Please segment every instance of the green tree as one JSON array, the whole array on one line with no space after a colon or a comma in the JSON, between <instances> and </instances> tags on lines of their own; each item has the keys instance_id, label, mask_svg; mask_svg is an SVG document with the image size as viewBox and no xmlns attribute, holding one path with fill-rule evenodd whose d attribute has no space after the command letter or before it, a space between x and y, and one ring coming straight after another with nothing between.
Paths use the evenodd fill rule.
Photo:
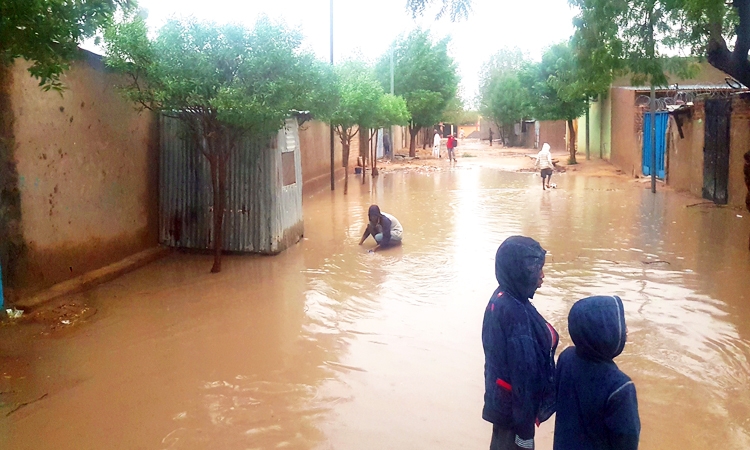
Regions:
<instances>
[{"instance_id":1,"label":"green tree","mask_svg":"<svg viewBox=\"0 0 750 450\"><path fill-rule=\"evenodd\" d=\"M439 122L450 101L455 98L458 90L458 77L455 63L448 53L448 39L433 42L428 32L424 30L418 29L394 43L393 56L394 60L395 94L404 97L411 117L410 130L410 156L416 156L416 138L421 128L432 126ZM376 66L376 73L383 87L390 86L390 51L380 59Z\"/></svg>"},{"instance_id":2,"label":"green tree","mask_svg":"<svg viewBox=\"0 0 750 450\"><path fill-rule=\"evenodd\" d=\"M517 73L509 72L507 73L498 73L485 88L481 94L481 113L496 125L501 135L501 141L505 142L506 135L510 135L510 130L515 124L532 116L531 102L528 91L521 83Z\"/></svg>"},{"instance_id":3,"label":"green tree","mask_svg":"<svg viewBox=\"0 0 750 450\"><path fill-rule=\"evenodd\" d=\"M530 101L535 118L539 120L566 120L569 131L569 164L576 164L576 133L572 122L585 113L588 107L588 99L587 94L591 88L585 81L585 77L581 74L574 56L573 50L569 44L564 43L553 46L545 52L540 63L527 66L519 75L520 82L529 88Z\"/></svg>"},{"instance_id":4,"label":"green tree","mask_svg":"<svg viewBox=\"0 0 750 450\"><path fill-rule=\"evenodd\" d=\"M370 146L373 147L373 139L379 129L383 129L398 125L403 126L407 125L410 120L410 115L405 101L401 97L389 94L386 94L381 96L375 118L373 122L367 125L370 129ZM377 165L377 161L374 155L371 156L372 166L372 175L378 175Z\"/></svg>"},{"instance_id":5,"label":"green tree","mask_svg":"<svg viewBox=\"0 0 750 450\"><path fill-rule=\"evenodd\" d=\"M411 12L413 17L421 16L433 5L437 7L436 16L437 19L447 15L454 21L461 19L467 18L471 10L472 0L407 0L407 10Z\"/></svg>"},{"instance_id":6,"label":"green tree","mask_svg":"<svg viewBox=\"0 0 750 450\"><path fill-rule=\"evenodd\" d=\"M78 45L84 39L92 36L103 27L111 23L113 16L119 11L130 10L136 3L132 0L79 0L73 1L51 0L1 0L0 5L0 65L9 66L16 58L23 58L31 62L29 73L38 79L41 87L46 90L53 89L60 91L62 87L59 77L69 66L69 62L77 57L79 53Z\"/></svg>"},{"instance_id":7,"label":"green tree","mask_svg":"<svg viewBox=\"0 0 750 450\"><path fill-rule=\"evenodd\" d=\"M381 99L385 94L383 89L374 76L373 72L363 63L355 61L351 61L335 67L335 88L337 92L336 106L331 112L328 118L341 142L343 155L343 165L345 169L345 177L344 194L348 193L348 182L350 149L352 140L358 133L362 132L364 137L362 141L366 147L370 137L366 133L370 125L377 122L380 111ZM366 152L366 148L361 150Z\"/></svg>"},{"instance_id":8,"label":"green tree","mask_svg":"<svg viewBox=\"0 0 750 450\"><path fill-rule=\"evenodd\" d=\"M112 27L105 31L106 64L126 75L127 82L123 87L124 96L145 108L170 115L184 122L192 140L209 162L212 178L214 222L214 261L212 272L220 272L223 236L223 221L227 192L227 166L231 155L238 150L240 141L247 138L268 143L293 110L309 110L322 103L317 97L328 96L324 74L328 66L314 59L313 55L301 51L301 35L262 17L251 30L231 25L220 26L192 19L183 21L171 20L161 28L153 41L148 38L146 26L141 17L136 18Z\"/></svg>"},{"instance_id":9,"label":"green tree","mask_svg":"<svg viewBox=\"0 0 750 450\"><path fill-rule=\"evenodd\" d=\"M505 143L505 136L510 134L510 129L514 124L527 118L532 115L528 90L521 83L518 77L519 72L529 63L523 52L519 48L505 49L501 50L490 58L483 66L480 81L480 96L479 101L481 113L496 125L501 135L501 140Z\"/></svg>"}]
</instances>

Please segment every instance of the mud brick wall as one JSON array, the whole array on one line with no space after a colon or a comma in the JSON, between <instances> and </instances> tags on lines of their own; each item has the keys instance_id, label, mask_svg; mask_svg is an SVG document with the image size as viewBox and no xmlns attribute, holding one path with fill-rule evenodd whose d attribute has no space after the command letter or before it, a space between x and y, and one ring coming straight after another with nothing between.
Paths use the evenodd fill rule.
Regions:
<instances>
[{"instance_id":1,"label":"mud brick wall","mask_svg":"<svg viewBox=\"0 0 750 450\"><path fill-rule=\"evenodd\" d=\"M330 189L330 134L328 125L319 121L310 121L301 125L299 129L303 184L303 194L307 195L325 188ZM337 180L343 177L342 158L342 149L339 137L334 134L334 152L336 176ZM349 157L356 161L356 154Z\"/></svg>"},{"instance_id":2,"label":"mud brick wall","mask_svg":"<svg viewBox=\"0 0 750 450\"><path fill-rule=\"evenodd\" d=\"M747 193L747 188L744 181L744 175L743 171L744 163L744 154L750 150L750 94L734 97L732 104L732 113L730 125L730 149L728 197L728 204L735 206L744 207Z\"/></svg>"},{"instance_id":3,"label":"mud brick wall","mask_svg":"<svg viewBox=\"0 0 750 450\"><path fill-rule=\"evenodd\" d=\"M704 122L705 112L703 102L698 102L692 109L690 118L684 115L682 117L683 138L680 138L678 127L673 116L670 115L667 140L667 183L676 190L689 192L698 197L702 196L703 180L703 155L704 133Z\"/></svg>"},{"instance_id":4,"label":"mud brick wall","mask_svg":"<svg viewBox=\"0 0 750 450\"><path fill-rule=\"evenodd\" d=\"M612 109L611 118L611 149L610 162L628 175L634 176L642 174L642 151L639 140L638 127L636 121L637 113L634 106L635 102L635 91L621 88L612 88L610 92Z\"/></svg>"},{"instance_id":5,"label":"mud brick wall","mask_svg":"<svg viewBox=\"0 0 750 450\"><path fill-rule=\"evenodd\" d=\"M9 286L21 291L39 289L101 267L157 244L157 226L158 124L150 112L139 113L132 104L123 99L116 88L117 75L107 72L99 56L83 51L81 60L74 63L62 79L66 89L63 94L41 91L37 81L29 76L26 62L18 61L10 70L12 75L3 88L9 95L4 113L12 116L13 161L17 175L16 186L20 199L20 232L25 252L23 257L8 262L13 268L13 276L6 280Z\"/></svg>"}]
</instances>

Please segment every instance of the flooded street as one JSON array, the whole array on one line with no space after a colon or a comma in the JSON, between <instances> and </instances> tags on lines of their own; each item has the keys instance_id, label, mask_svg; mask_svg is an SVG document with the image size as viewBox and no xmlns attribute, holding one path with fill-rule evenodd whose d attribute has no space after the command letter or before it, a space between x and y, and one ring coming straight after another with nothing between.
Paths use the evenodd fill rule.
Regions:
<instances>
[{"instance_id":1,"label":"flooded street","mask_svg":"<svg viewBox=\"0 0 750 450\"><path fill-rule=\"evenodd\" d=\"M613 177L587 177L570 173L552 176L559 189L543 192L537 174L503 172L462 163L458 168L430 173L399 172L382 175L371 189L352 180L349 195L325 191L305 199L305 238L300 244L276 257L226 256L222 274L210 275L211 256L179 253L71 299L97 311L80 325L50 332L41 325L21 325L0 329L1 399L0 447L10 449L487 449L492 427L481 419L484 359L480 335L484 308L496 285L493 258L498 245L509 235L522 234L536 238L548 252L544 283L533 303L562 335L558 353L570 344L566 315L576 299L595 294L620 295L625 304L630 341L616 363L636 382L642 426L641 449L681 450L750 448L750 254L747 250L750 221L748 211L693 205L701 200L662 190L653 196L644 184ZM397 217L404 227L404 246L379 253L367 253L374 241L358 246L371 202ZM537 449L552 449L553 419L538 429Z\"/></svg>"}]
</instances>

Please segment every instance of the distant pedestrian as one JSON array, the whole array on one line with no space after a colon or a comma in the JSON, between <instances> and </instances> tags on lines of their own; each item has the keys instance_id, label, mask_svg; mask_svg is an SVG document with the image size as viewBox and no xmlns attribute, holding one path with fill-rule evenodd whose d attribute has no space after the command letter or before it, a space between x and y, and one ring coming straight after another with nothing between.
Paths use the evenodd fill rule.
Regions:
<instances>
[{"instance_id":1,"label":"distant pedestrian","mask_svg":"<svg viewBox=\"0 0 750 450\"><path fill-rule=\"evenodd\" d=\"M465 134L463 129L460 129L459 132L459 136L460 140L464 141L462 140L465 138Z\"/></svg>"},{"instance_id":2,"label":"distant pedestrian","mask_svg":"<svg viewBox=\"0 0 750 450\"><path fill-rule=\"evenodd\" d=\"M449 156L449 162L456 162L455 153L455 147L456 149L458 143L457 139L455 135L451 135L448 139L446 144L448 156Z\"/></svg>"},{"instance_id":3,"label":"distant pedestrian","mask_svg":"<svg viewBox=\"0 0 750 450\"><path fill-rule=\"evenodd\" d=\"M493 131L491 127L490 126L489 133L489 145L492 146L493 144Z\"/></svg>"},{"instance_id":4,"label":"distant pedestrian","mask_svg":"<svg viewBox=\"0 0 750 450\"><path fill-rule=\"evenodd\" d=\"M750 212L750 151L744 154L744 161L745 159L744 168L744 178L746 186L748 191L746 195L746 207Z\"/></svg>"},{"instance_id":5,"label":"distant pedestrian","mask_svg":"<svg viewBox=\"0 0 750 450\"><path fill-rule=\"evenodd\" d=\"M490 450L534 449L535 423L546 421L554 412L555 390L555 365L554 356L558 342L558 335L554 328L543 318L530 301L543 282L546 251L533 239L521 236L513 236L506 239L497 250L495 262L495 272L499 287L494 291L485 311L482 332L482 340L485 356L485 387L483 419L493 424Z\"/></svg>"},{"instance_id":6,"label":"distant pedestrian","mask_svg":"<svg viewBox=\"0 0 750 450\"><path fill-rule=\"evenodd\" d=\"M553 171L554 166L551 155L549 143L544 143L542 148L536 157L535 165L541 169L541 174L542 180L543 190L550 188L550 182Z\"/></svg>"},{"instance_id":7,"label":"distant pedestrian","mask_svg":"<svg viewBox=\"0 0 750 450\"><path fill-rule=\"evenodd\" d=\"M391 141L389 133L384 133L383 136L383 142L384 154L387 159L391 159Z\"/></svg>"},{"instance_id":8,"label":"distant pedestrian","mask_svg":"<svg viewBox=\"0 0 750 450\"><path fill-rule=\"evenodd\" d=\"M441 157L440 152L441 142L442 138L441 137L439 129L435 129L435 132L433 140L433 157L439 158Z\"/></svg>"},{"instance_id":9,"label":"distant pedestrian","mask_svg":"<svg viewBox=\"0 0 750 450\"><path fill-rule=\"evenodd\" d=\"M370 251L375 251L400 244L403 236L403 229L399 221L392 215L387 213L381 212L377 205L370 205L368 212L368 225L359 244L361 246L370 235L377 243L376 247Z\"/></svg>"},{"instance_id":10,"label":"distant pedestrian","mask_svg":"<svg viewBox=\"0 0 750 450\"><path fill-rule=\"evenodd\" d=\"M619 369L613 360L624 350L627 334L623 303L618 296L597 296L582 299L574 304L568 316L569 333L575 345L564 350L558 360L556 381L557 389L557 406L553 450L637 450L639 441L640 423L635 386L629 377Z\"/></svg>"}]
</instances>

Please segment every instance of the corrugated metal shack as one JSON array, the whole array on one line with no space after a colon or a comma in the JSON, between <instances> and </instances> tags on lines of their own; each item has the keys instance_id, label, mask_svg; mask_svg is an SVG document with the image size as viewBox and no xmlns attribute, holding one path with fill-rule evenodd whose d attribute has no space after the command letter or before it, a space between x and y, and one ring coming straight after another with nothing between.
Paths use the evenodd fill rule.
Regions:
<instances>
[{"instance_id":1,"label":"corrugated metal shack","mask_svg":"<svg viewBox=\"0 0 750 450\"><path fill-rule=\"evenodd\" d=\"M302 207L302 179L298 124L296 119L290 118L270 144L247 139L229 160L227 182L228 188L224 224L224 251L276 254L295 244L301 239L304 230ZM213 249L213 201L209 163L194 144L185 138L184 125L179 120L162 115L160 121L160 242L168 246L193 249Z\"/></svg>"}]
</instances>

